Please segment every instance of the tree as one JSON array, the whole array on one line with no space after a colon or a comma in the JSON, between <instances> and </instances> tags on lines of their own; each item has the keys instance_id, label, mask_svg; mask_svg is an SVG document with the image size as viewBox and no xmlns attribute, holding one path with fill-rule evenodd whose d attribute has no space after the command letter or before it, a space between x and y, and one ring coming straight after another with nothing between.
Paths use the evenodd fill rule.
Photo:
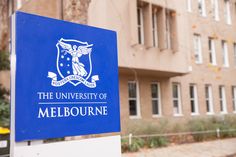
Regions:
<instances>
[{"instance_id":1,"label":"tree","mask_svg":"<svg viewBox=\"0 0 236 157\"><path fill-rule=\"evenodd\" d=\"M0 51L5 50L7 50L8 46L9 36L9 23L8 6L8 1L10 0L0 0Z\"/></svg>"}]
</instances>

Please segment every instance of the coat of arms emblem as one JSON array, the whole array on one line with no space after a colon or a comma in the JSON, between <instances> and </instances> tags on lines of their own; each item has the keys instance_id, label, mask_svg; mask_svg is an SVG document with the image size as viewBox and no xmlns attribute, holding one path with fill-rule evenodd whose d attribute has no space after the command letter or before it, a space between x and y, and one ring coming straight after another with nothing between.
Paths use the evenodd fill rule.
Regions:
<instances>
[{"instance_id":1,"label":"coat of arms emblem","mask_svg":"<svg viewBox=\"0 0 236 157\"><path fill-rule=\"evenodd\" d=\"M62 80L56 80L58 79L58 75L57 74L52 72L48 72L48 77L52 79L51 85L57 87L62 86L68 82L75 86L79 85L81 83L90 88L94 88L96 87L96 83L99 79L98 75L91 76L92 70L92 62L91 58L92 48L93 44L89 44L86 42L82 42L77 40L71 39L63 39L63 38L58 41L56 45L57 49L57 60L56 62L57 72ZM90 77L92 79L89 81Z\"/></svg>"}]
</instances>

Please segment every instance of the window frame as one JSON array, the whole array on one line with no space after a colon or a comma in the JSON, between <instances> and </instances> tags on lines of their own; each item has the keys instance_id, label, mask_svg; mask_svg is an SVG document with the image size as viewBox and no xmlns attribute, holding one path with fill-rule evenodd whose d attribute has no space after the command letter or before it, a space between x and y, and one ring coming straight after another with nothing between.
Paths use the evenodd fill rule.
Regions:
<instances>
[{"instance_id":1,"label":"window frame","mask_svg":"<svg viewBox=\"0 0 236 157\"><path fill-rule=\"evenodd\" d=\"M201 35L198 34L194 34L193 38L194 50L194 55L195 63L197 64L201 64L203 63L202 52L202 46L201 39Z\"/></svg>"},{"instance_id":2,"label":"window frame","mask_svg":"<svg viewBox=\"0 0 236 157\"><path fill-rule=\"evenodd\" d=\"M231 25L232 23L231 11L230 2L229 0L224 0L224 14L226 22L226 24Z\"/></svg>"},{"instance_id":3,"label":"window frame","mask_svg":"<svg viewBox=\"0 0 236 157\"><path fill-rule=\"evenodd\" d=\"M172 21L171 16L171 12L173 11L166 9L165 11L166 17L165 15L166 19L166 22L165 20L166 23L165 22L166 27L166 39L167 49L172 49L172 44L171 33L172 35L171 28L171 19Z\"/></svg>"},{"instance_id":4,"label":"window frame","mask_svg":"<svg viewBox=\"0 0 236 157\"><path fill-rule=\"evenodd\" d=\"M144 15L143 8L139 6L137 6L137 25L138 33L137 31L138 35L138 44L143 45L144 45L144 39L145 41L144 36ZM140 20L140 25L139 23Z\"/></svg>"},{"instance_id":5,"label":"window frame","mask_svg":"<svg viewBox=\"0 0 236 157\"><path fill-rule=\"evenodd\" d=\"M197 115L199 115L199 107L198 100L197 85L196 84L192 84L192 82L189 86L189 90L190 100L191 114L192 116ZM191 89L193 89L193 97L191 97ZM195 111L193 113L192 108L193 106ZM192 107L192 101L194 103ZM192 87L194 88L191 88Z\"/></svg>"},{"instance_id":6,"label":"window frame","mask_svg":"<svg viewBox=\"0 0 236 157\"><path fill-rule=\"evenodd\" d=\"M158 103L158 108L157 106L159 113L158 114L154 114L153 111L153 103L152 105L152 117L161 117L162 115L162 111L161 96L161 91L160 82L152 82L151 85L151 103L152 103L154 102L152 101L157 101ZM157 93L158 93L156 98L152 97L152 85L157 85Z\"/></svg>"},{"instance_id":7,"label":"window frame","mask_svg":"<svg viewBox=\"0 0 236 157\"><path fill-rule=\"evenodd\" d=\"M182 108L181 95L180 83L172 83L172 100L173 110L173 114L175 117L182 116L183 116L182 112ZM177 92L178 97L175 98L173 93L174 91L174 87L176 84L177 90L178 94ZM175 111L175 105L174 101L177 101L178 103L178 108L177 111L178 109L178 113L176 112Z\"/></svg>"},{"instance_id":8,"label":"window frame","mask_svg":"<svg viewBox=\"0 0 236 157\"><path fill-rule=\"evenodd\" d=\"M198 0L198 10L199 14L203 17L204 17L208 16L206 14L206 7L205 3L206 5L205 0ZM200 6L201 6L201 7L200 8Z\"/></svg>"},{"instance_id":9,"label":"window frame","mask_svg":"<svg viewBox=\"0 0 236 157\"><path fill-rule=\"evenodd\" d=\"M158 31L157 16L157 12L158 14L157 8L153 8L152 11L152 35L153 43L153 47L159 47Z\"/></svg>"},{"instance_id":10,"label":"window frame","mask_svg":"<svg viewBox=\"0 0 236 157\"><path fill-rule=\"evenodd\" d=\"M216 53L215 42L214 38L210 37L208 39L209 56L209 62L213 65L217 65L216 57Z\"/></svg>"},{"instance_id":11,"label":"window frame","mask_svg":"<svg viewBox=\"0 0 236 157\"><path fill-rule=\"evenodd\" d=\"M219 93L220 107L220 113L223 114L227 114L228 113L227 108L227 104L226 95L225 86L224 85L220 85L219 88Z\"/></svg>"},{"instance_id":12,"label":"window frame","mask_svg":"<svg viewBox=\"0 0 236 157\"><path fill-rule=\"evenodd\" d=\"M212 86L208 84L206 85L205 86L205 95L206 109L207 112L206 113L207 115L211 115L214 114L214 108L213 95ZM208 98L206 94L206 93L208 93ZM207 108L209 108L209 112L208 109Z\"/></svg>"},{"instance_id":13,"label":"window frame","mask_svg":"<svg viewBox=\"0 0 236 157\"><path fill-rule=\"evenodd\" d=\"M139 97L139 88L138 81L128 81L128 99L129 111L129 115L130 119L141 118L140 106ZM130 83L133 84L133 82L136 86L136 98L134 98L130 97L129 92L129 85ZM131 115L130 112L130 100L135 100L136 102L136 115Z\"/></svg>"},{"instance_id":14,"label":"window frame","mask_svg":"<svg viewBox=\"0 0 236 157\"><path fill-rule=\"evenodd\" d=\"M236 43L234 43L233 46L233 50L234 52L233 51L234 55L234 66L236 69Z\"/></svg>"},{"instance_id":15,"label":"window frame","mask_svg":"<svg viewBox=\"0 0 236 157\"><path fill-rule=\"evenodd\" d=\"M213 11L213 17L215 21L220 21L219 10L219 0L211 0L211 2L213 10L212 13Z\"/></svg>"},{"instance_id":16,"label":"window frame","mask_svg":"<svg viewBox=\"0 0 236 157\"><path fill-rule=\"evenodd\" d=\"M222 51L223 63L223 67L227 67L225 68L229 67L229 63L228 50L228 45L226 41L227 40L222 40L221 43L222 47Z\"/></svg>"},{"instance_id":17,"label":"window frame","mask_svg":"<svg viewBox=\"0 0 236 157\"><path fill-rule=\"evenodd\" d=\"M188 12L192 12L192 0L187 0L187 10Z\"/></svg>"},{"instance_id":18,"label":"window frame","mask_svg":"<svg viewBox=\"0 0 236 157\"><path fill-rule=\"evenodd\" d=\"M233 109L233 113L236 113L236 86L232 86L232 97Z\"/></svg>"},{"instance_id":19,"label":"window frame","mask_svg":"<svg viewBox=\"0 0 236 157\"><path fill-rule=\"evenodd\" d=\"M19 10L22 6L22 0L16 0L16 9ZM14 2L14 1L13 0L13 2Z\"/></svg>"}]
</instances>

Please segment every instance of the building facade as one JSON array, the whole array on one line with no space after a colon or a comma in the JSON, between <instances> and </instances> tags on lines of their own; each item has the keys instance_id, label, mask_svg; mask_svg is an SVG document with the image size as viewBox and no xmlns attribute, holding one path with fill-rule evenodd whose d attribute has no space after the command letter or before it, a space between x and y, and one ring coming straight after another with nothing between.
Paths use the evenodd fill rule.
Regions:
<instances>
[{"instance_id":1,"label":"building facade","mask_svg":"<svg viewBox=\"0 0 236 157\"><path fill-rule=\"evenodd\" d=\"M81 20L90 25L115 30L118 36L119 78L122 134L129 133L129 129L136 124L153 123L157 124L163 119L167 119L174 122L185 121L189 119L203 117L231 115L236 114L236 0L128 0L91 0L87 6L88 12ZM71 12L72 7L66 3L74 4L73 0L56 1L52 0L39 0L32 2L25 0L25 4L21 1L17 3L19 8L23 11L56 18L79 22L78 9Z\"/></svg>"}]
</instances>

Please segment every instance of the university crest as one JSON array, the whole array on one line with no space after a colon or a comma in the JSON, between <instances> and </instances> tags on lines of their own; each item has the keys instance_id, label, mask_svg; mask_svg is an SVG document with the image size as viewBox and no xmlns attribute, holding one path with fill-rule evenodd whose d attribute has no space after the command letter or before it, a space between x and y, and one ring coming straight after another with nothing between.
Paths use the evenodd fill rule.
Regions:
<instances>
[{"instance_id":1,"label":"university crest","mask_svg":"<svg viewBox=\"0 0 236 157\"><path fill-rule=\"evenodd\" d=\"M52 72L48 72L48 77L52 79L51 84L53 86L57 87L62 86L67 83L70 83L75 86L79 85L81 83L90 88L94 88L96 87L96 83L99 79L98 75L91 76L92 70L92 62L91 58L92 48L93 44L89 44L86 42L82 42L77 40L69 39L65 39L61 38L57 43L56 45L57 49L57 58L56 62L57 70L57 74ZM60 80L58 80L58 75L59 73Z\"/></svg>"}]
</instances>

